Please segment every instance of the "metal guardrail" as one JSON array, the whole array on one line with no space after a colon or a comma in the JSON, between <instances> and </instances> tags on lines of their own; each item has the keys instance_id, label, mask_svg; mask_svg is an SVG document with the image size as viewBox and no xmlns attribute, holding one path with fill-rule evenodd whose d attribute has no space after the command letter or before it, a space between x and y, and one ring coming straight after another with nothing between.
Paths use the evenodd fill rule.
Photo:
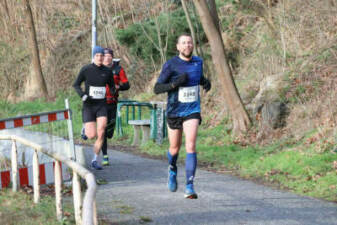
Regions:
<instances>
[{"instance_id":1,"label":"metal guardrail","mask_svg":"<svg viewBox=\"0 0 337 225\"><path fill-rule=\"evenodd\" d=\"M77 225L97 225L98 223L97 219L96 204L95 200L97 187L95 177L91 172L76 162L57 154L53 154L49 152L41 146L23 138L12 135L0 136L0 140L12 140L12 155L11 159L12 171L12 189L15 193L18 189L18 166L16 142L19 142L34 149L33 160L33 177L34 203L38 203L40 200L39 168L38 152L40 152L47 155L55 160L55 167L54 171L55 175L55 187L56 209L57 220L62 220L63 216L62 197L62 180L60 162L65 163L73 172L73 179L72 184L74 203L75 220ZM86 181L87 187L82 206L80 176Z\"/></svg>"}]
</instances>

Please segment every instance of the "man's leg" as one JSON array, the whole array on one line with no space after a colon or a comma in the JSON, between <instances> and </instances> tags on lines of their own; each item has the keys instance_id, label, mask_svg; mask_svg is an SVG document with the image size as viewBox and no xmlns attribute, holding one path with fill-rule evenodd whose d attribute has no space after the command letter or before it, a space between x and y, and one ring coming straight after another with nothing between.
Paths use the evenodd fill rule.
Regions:
<instances>
[{"instance_id":1,"label":"man's leg","mask_svg":"<svg viewBox=\"0 0 337 225\"><path fill-rule=\"evenodd\" d=\"M90 139L92 139L96 137L97 135L96 122L87 122L84 124L85 130L85 135ZM95 152L95 147L94 149L94 155L91 164L92 167L99 170L101 169L97 162L97 154Z\"/></svg>"},{"instance_id":2,"label":"man's leg","mask_svg":"<svg viewBox=\"0 0 337 225\"><path fill-rule=\"evenodd\" d=\"M102 147L102 151L103 157L102 164L103 166L107 166L109 164L107 152L107 145L108 139L107 141L108 135L109 124L112 116L111 117L112 110L111 112L111 107L109 104L107 107L107 125L105 131Z\"/></svg>"},{"instance_id":3,"label":"man's leg","mask_svg":"<svg viewBox=\"0 0 337 225\"><path fill-rule=\"evenodd\" d=\"M96 137L96 122L87 122L83 125L85 125L85 135L90 139L94 139L92 138Z\"/></svg>"},{"instance_id":4,"label":"man's leg","mask_svg":"<svg viewBox=\"0 0 337 225\"><path fill-rule=\"evenodd\" d=\"M102 147L102 152L103 156L102 165L104 166L108 166L109 164L109 162L107 152L107 137L105 133L103 142Z\"/></svg>"},{"instance_id":5,"label":"man's leg","mask_svg":"<svg viewBox=\"0 0 337 225\"><path fill-rule=\"evenodd\" d=\"M107 152L107 149L108 139L110 139L113 137L115 125L116 118L117 104L113 103L113 104L108 105L107 110L108 116L107 125L105 130L104 139L102 147L102 151L103 157L102 165L106 166L109 165L109 160Z\"/></svg>"},{"instance_id":6,"label":"man's leg","mask_svg":"<svg viewBox=\"0 0 337 225\"><path fill-rule=\"evenodd\" d=\"M88 138L85 133L85 125L83 124L81 131L81 137L83 140L87 140Z\"/></svg>"},{"instance_id":7,"label":"man's leg","mask_svg":"<svg viewBox=\"0 0 337 225\"><path fill-rule=\"evenodd\" d=\"M97 138L94 144L93 148L94 152L94 156L91 163L92 167L98 170L101 170L102 168L97 161L97 160L99 156L100 150L103 144L104 138L105 129L106 125L107 117L99 117L96 119L97 123L97 127L96 131L97 135Z\"/></svg>"},{"instance_id":8,"label":"man's leg","mask_svg":"<svg viewBox=\"0 0 337 225\"><path fill-rule=\"evenodd\" d=\"M197 198L197 195L194 190L193 183L194 178L197 165L196 143L197 134L199 123L199 119L188 119L190 120L186 120L183 124L183 128L185 136L185 145L187 154L186 155L185 167L186 171L186 184L185 197L193 199Z\"/></svg>"},{"instance_id":9,"label":"man's leg","mask_svg":"<svg viewBox=\"0 0 337 225\"><path fill-rule=\"evenodd\" d=\"M94 151L96 155L98 155L103 144L104 140L105 129L107 124L107 117L99 117L96 119L97 123L97 138L94 145Z\"/></svg>"},{"instance_id":10,"label":"man's leg","mask_svg":"<svg viewBox=\"0 0 337 225\"><path fill-rule=\"evenodd\" d=\"M180 148L182 140L182 129L172 129L168 126L168 134L170 146L167 155L168 159L169 167L168 187L170 191L174 192L176 191L178 186L177 181L177 165L176 165Z\"/></svg>"},{"instance_id":11,"label":"man's leg","mask_svg":"<svg viewBox=\"0 0 337 225\"><path fill-rule=\"evenodd\" d=\"M169 126L168 128L169 147L168 156L169 164L172 168L173 170L177 171L176 161L177 161L178 156L180 148L182 141L182 130L180 129L171 129Z\"/></svg>"}]
</instances>

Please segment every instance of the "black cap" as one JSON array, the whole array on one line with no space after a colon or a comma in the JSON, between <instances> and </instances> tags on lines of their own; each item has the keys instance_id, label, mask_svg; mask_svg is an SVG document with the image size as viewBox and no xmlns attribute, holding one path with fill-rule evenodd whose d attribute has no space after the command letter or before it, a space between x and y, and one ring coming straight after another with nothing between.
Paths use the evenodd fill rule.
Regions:
<instances>
[{"instance_id":1,"label":"black cap","mask_svg":"<svg viewBox=\"0 0 337 225\"><path fill-rule=\"evenodd\" d=\"M105 48L104 50L104 54L111 54L109 55L113 56L113 50L110 48Z\"/></svg>"}]
</instances>

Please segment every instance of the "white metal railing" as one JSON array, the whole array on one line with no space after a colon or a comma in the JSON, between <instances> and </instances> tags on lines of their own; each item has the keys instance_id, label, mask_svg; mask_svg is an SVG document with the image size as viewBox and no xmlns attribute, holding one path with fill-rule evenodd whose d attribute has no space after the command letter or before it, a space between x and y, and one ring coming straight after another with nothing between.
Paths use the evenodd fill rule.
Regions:
<instances>
[{"instance_id":1,"label":"white metal railing","mask_svg":"<svg viewBox=\"0 0 337 225\"><path fill-rule=\"evenodd\" d=\"M0 140L12 140L11 162L12 168L12 189L15 193L18 189L18 166L16 142L19 142L34 149L33 160L33 181L34 203L38 203L40 200L39 167L38 152L40 152L47 155L55 160L55 166L54 170L55 176L55 189L56 211L57 219L61 221L63 217L62 194L62 180L60 163L62 162L72 169L73 173L72 187L74 203L75 220L77 225L98 225L95 200L97 184L96 186L95 175L78 163L63 156L49 152L41 146L26 139L13 135L0 135ZM86 181L87 187L82 204L81 190L80 177Z\"/></svg>"}]
</instances>

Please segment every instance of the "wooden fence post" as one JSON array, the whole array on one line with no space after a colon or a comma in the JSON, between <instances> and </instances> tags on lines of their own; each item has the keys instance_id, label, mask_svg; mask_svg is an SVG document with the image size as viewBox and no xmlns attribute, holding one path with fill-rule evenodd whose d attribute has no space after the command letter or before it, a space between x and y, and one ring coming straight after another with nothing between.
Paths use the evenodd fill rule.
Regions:
<instances>
[{"instance_id":1,"label":"wooden fence post","mask_svg":"<svg viewBox=\"0 0 337 225\"><path fill-rule=\"evenodd\" d=\"M81 190L80 178L76 172L74 170L73 172L73 195L74 207L75 215L76 225L81 225L82 223L82 211Z\"/></svg>"},{"instance_id":2,"label":"wooden fence post","mask_svg":"<svg viewBox=\"0 0 337 225\"><path fill-rule=\"evenodd\" d=\"M34 203L38 203L40 200L40 179L39 166L38 155L37 150L34 149L33 160L33 180L34 198Z\"/></svg>"},{"instance_id":3,"label":"wooden fence post","mask_svg":"<svg viewBox=\"0 0 337 225\"><path fill-rule=\"evenodd\" d=\"M18 190L18 165L17 154L16 141L14 140L12 140L12 149L11 154L12 178L12 190L13 192L17 192Z\"/></svg>"},{"instance_id":4,"label":"wooden fence post","mask_svg":"<svg viewBox=\"0 0 337 225\"><path fill-rule=\"evenodd\" d=\"M60 222L62 220L63 216L62 196L62 175L61 170L60 161L55 160L55 166L54 170L55 176L55 192L56 212L57 218Z\"/></svg>"}]
</instances>

